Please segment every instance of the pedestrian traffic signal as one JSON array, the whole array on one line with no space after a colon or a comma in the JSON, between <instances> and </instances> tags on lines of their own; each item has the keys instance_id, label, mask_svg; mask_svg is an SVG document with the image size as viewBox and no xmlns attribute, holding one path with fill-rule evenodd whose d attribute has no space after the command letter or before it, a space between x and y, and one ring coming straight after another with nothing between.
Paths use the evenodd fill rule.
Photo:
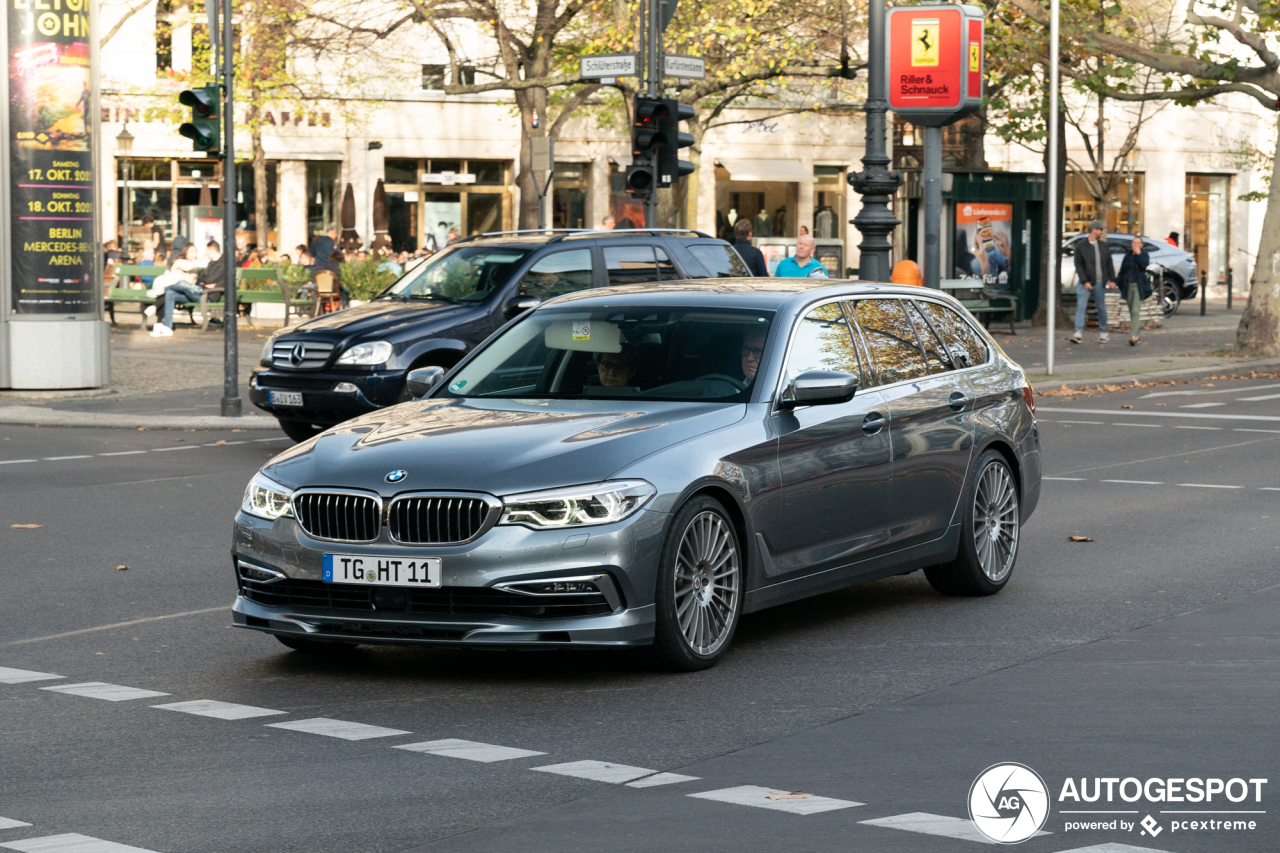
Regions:
<instances>
[{"instance_id":1,"label":"pedestrian traffic signal","mask_svg":"<svg viewBox=\"0 0 1280 853\"><path fill-rule=\"evenodd\" d=\"M221 139L220 88L216 84L182 91L179 96L179 102L191 109L191 120L179 126L179 134L192 140L194 151L205 152L214 157L221 156Z\"/></svg>"},{"instance_id":2,"label":"pedestrian traffic signal","mask_svg":"<svg viewBox=\"0 0 1280 853\"><path fill-rule=\"evenodd\" d=\"M693 145L695 140L693 135L679 131L680 122L692 119L696 113L692 106L680 103L674 99L665 99L665 109L660 120L660 134L662 141L658 154L657 174L659 187L669 187L678 179L693 172L696 168L692 162L679 159L680 149Z\"/></svg>"},{"instance_id":3,"label":"pedestrian traffic signal","mask_svg":"<svg viewBox=\"0 0 1280 853\"><path fill-rule=\"evenodd\" d=\"M653 189L654 183L653 169L648 165L637 165L633 164L627 168L625 178L625 192L635 195L647 195Z\"/></svg>"}]
</instances>

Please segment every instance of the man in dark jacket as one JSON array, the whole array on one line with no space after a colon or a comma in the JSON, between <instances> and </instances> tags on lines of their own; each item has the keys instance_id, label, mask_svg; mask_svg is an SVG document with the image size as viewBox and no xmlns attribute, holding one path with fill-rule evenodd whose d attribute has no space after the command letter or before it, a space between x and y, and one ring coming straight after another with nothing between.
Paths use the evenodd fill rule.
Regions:
<instances>
[{"instance_id":1,"label":"man in dark jacket","mask_svg":"<svg viewBox=\"0 0 1280 853\"><path fill-rule=\"evenodd\" d=\"M759 277L768 277L767 266L762 252L751 244L753 232L752 222L749 218L743 217L738 219L734 229L735 239L734 248L746 264L752 276Z\"/></svg>"},{"instance_id":2,"label":"man in dark jacket","mask_svg":"<svg viewBox=\"0 0 1280 853\"><path fill-rule=\"evenodd\" d=\"M1087 239L1076 243L1074 247L1074 261L1077 279L1077 297L1074 335L1068 340L1077 344L1081 342L1086 319L1088 300L1092 297L1096 306L1100 331L1099 342L1106 343L1109 339L1105 299L1105 289L1116 289L1114 264L1105 237L1105 224L1095 219L1090 225Z\"/></svg>"}]
</instances>

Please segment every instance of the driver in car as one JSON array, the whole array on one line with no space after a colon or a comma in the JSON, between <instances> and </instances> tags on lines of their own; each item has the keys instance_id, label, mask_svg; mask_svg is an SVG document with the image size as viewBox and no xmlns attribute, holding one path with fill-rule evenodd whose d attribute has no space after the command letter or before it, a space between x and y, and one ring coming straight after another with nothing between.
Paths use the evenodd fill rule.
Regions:
<instances>
[{"instance_id":1,"label":"driver in car","mask_svg":"<svg viewBox=\"0 0 1280 853\"><path fill-rule=\"evenodd\" d=\"M601 386L622 387L631 385L638 368L638 353L634 347L623 345L619 353L595 353L595 360Z\"/></svg>"},{"instance_id":2,"label":"driver in car","mask_svg":"<svg viewBox=\"0 0 1280 853\"><path fill-rule=\"evenodd\" d=\"M748 327L744 332L741 351L741 369L748 383L754 380L763 354L766 337L766 331L756 327Z\"/></svg>"}]
</instances>

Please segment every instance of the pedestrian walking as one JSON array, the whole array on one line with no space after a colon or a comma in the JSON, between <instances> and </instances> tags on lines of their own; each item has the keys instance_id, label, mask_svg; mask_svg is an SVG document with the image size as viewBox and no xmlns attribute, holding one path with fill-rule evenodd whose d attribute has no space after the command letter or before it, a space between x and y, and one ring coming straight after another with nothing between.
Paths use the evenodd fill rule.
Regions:
<instances>
[{"instance_id":1,"label":"pedestrian walking","mask_svg":"<svg viewBox=\"0 0 1280 853\"><path fill-rule=\"evenodd\" d=\"M805 234L797 239L795 256L783 259L776 268L775 273L776 277L798 277L827 278L826 268L813 255L816 245L813 237Z\"/></svg>"},{"instance_id":2,"label":"pedestrian walking","mask_svg":"<svg viewBox=\"0 0 1280 853\"><path fill-rule=\"evenodd\" d=\"M1104 343L1109 340L1105 299L1105 289L1116 289L1114 264L1104 236L1106 228L1101 221L1095 220L1090 225L1087 240L1076 244L1074 252L1074 261L1077 278L1077 297L1074 334L1069 340L1076 344L1081 343L1087 314L1088 300L1092 297L1096 306L1100 331L1099 342Z\"/></svg>"},{"instance_id":3,"label":"pedestrian walking","mask_svg":"<svg viewBox=\"0 0 1280 853\"><path fill-rule=\"evenodd\" d=\"M1117 278L1122 298L1129 303L1131 336L1129 342L1130 346L1136 346L1139 340L1141 321L1141 306L1143 301L1151 295L1152 289L1147 274L1149 256L1145 249L1141 238L1135 236L1132 241L1130 252L1123 257Z\"/></svg>"},{"instance_id":4,"label":"pedestrian walking","mask_svg":"<svg viewBox=\"0 0 1280 853\"><path fill-rule=\"evenodd\" d=\"M734 228L735 239L734 248L745 263L749 270L751 275L757 277L768 277L767 265L762 252L751 243L753 231L751 220L744 218L738 220Z\"/></svg>"},{"instance_id":5,"label":"pedestrian walking","mask_svg":"<svg viewBox=\"0 0 1280 853\"><path fill-rule=\"evenodd\" d=\"M611 215L605 215L601 223L599 230L614 230L616 226L616 219Z\"/></svg>"}]
</instances>

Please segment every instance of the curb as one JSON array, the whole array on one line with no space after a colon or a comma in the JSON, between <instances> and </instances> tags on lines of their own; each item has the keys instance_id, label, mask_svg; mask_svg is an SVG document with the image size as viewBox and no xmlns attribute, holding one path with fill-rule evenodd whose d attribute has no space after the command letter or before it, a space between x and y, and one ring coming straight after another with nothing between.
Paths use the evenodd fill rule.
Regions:
<instances>
[{"instance_id":1,"label":"curb","mask_svg":"<svg viewBox=\"0 0 1280 853\"><path fill-rule=\"evenodd\" d=\"M78 412L30 406L0 406L0 424L30 426L169 429L279 430L279 424L274 418L258 415L247 415L239 417L150 415L119 413Z\"/></svg>"},{"instance_id":2,"label":"curb","mask_svg":"<svg viewBox=\"0 0 1280 853\"><path fill-rule=\"evenodd\" d=\"M1240 373L1250 370L1269 370L1280 369L1280 358L1265 359L1225 360L1223 364L1129 374L1083 379L1070 379L1058 380L1046 374L1027 374L1033 388L1042 387L1047 390L1063 387L1074 390L1081 390L1100 385L1131 385L1135 382L1148 382L1166 379L1184 379L1228 373Z\"/></svg>"}]
</instances>

